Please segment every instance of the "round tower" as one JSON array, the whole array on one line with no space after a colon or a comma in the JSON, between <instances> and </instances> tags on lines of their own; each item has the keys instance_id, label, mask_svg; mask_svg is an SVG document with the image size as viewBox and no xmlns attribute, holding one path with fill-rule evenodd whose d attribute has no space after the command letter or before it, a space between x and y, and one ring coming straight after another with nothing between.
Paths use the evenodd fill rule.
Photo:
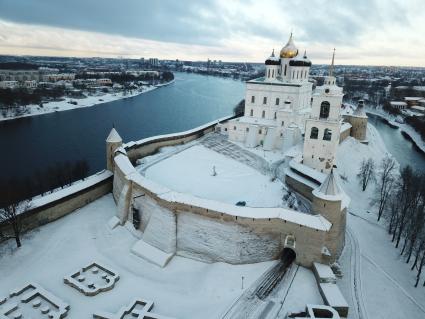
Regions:
<instances>
[{"instance_id":1,"label":"round tower","mask_svg":"<svg viewBox=\"0 0 425 319\"><path fill-rule=\"evenodd\" d=\"M340 255L344 246L346 223L346 210L349 202L349 198L340 187L334 174L334 170L332 168L324 182L317 189L313 190L312 210L316 213L320 214L328 220L332 225L332 227L327 238L326 245L327 250L331 253L331 259L334 260Z\"/></svg>"},{"instance_id":2,"label":"round tower","mask_svg":"<svg viewBox=\"0 0 425 319\"><path fill-rule=\"evenodd\" d=\"M358 105L356 109L351 116L350 114L348 120L352 126L350 135L356 139L360 141L366 141L366 134L367 130L368 118L364 110L364 101L359 99L358 104Z\"/></svg>"},{"instance_id":3,"label":"round tower","mask_svg":"<svg viewBox=\"0 0 425 319\"><path fill-rule=\"evenodd\" d=\"M113 172L114 166L114 154L117 148L121 147L122 145L122 139L113 126L106 140L106 151L107 169Z\"/></svg>"}]
</instances>

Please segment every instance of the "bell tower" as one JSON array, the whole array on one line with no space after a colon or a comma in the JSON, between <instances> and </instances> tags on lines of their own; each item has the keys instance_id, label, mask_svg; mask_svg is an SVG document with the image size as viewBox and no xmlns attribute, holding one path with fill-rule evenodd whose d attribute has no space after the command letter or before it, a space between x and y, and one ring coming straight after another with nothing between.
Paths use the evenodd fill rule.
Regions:
<instances>
[{"instance_id":1,"label":"bell tower","mask_svg":"<svg viewBox=\"0 0 425 319\"><path fill-rule=\"evenodd\" d=\"M335 159L340 136L340 129L341 107L343 96L342 88L336 85L336 79L333 75L334 68L335 48L334 50L332 60L329 70L329 75L325 77L323 85L316 88L313 94L312 101L312 108L310 116L306 121L305 130L305 136L303 154L303 163L308 166L315 169L320 172L328 174L333 166Z\"/></svg>"}]
</instances>

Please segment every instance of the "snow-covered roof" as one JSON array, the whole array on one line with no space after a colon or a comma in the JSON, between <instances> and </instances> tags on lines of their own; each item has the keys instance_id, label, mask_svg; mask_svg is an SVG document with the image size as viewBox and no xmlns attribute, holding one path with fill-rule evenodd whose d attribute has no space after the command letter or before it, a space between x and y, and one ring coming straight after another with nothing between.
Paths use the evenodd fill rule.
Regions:
<instances>
[{"instance_id":1,"label":"snow-covered roof","mask_svg":"<svg viewBox=\"0 0 425 319\"><path fill-rule=\"evenodd\" d=\"M271 119L258 118L246 116L245 116L229 121L229 123L234 122L238 122L242 123L258 125L263 126L277 126L277 120Z\"/></svg>"},{"instance_id":2,"label":"snow-covered roof","mask_svg":"<svg viewBox=\"0 0 425 319\"><path fill-rule=\"evenodd\" d=\"M106 142L116 143L118 142L122 142L122 139L118 133L115 129L116 128L112 128L106 140Z\"/></svg>"},{"instance_id":3,"label":"snow-covered roof","mask_svg":"<svg viewBox=\"0 0 425 319\"><path fill-rule=\"evenodd\" d=\"M332 168L330 173L325 180L318 189L316 193L317 194L329 195L334 196L341 195L342 191L336 180L334 176L333 170Z\"/></svg>"},{"instance_id":4,"label":"snow-covered roof","mask_svg":"<svg viewBox=\"0 0 425 319\"><path fill-rule=\"evenodd\" d=\"M341 133L347 130L351 129L352 125L351 124L347 122L343 122L341 125Z\"/></svg>"}]
</instances>

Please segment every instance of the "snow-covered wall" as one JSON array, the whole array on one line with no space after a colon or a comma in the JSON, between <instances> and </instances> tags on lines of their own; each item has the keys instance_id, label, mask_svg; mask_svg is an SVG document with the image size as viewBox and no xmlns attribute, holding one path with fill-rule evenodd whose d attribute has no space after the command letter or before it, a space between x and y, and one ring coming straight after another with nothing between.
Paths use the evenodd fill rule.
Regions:
<instances>
[{"instance_id":1,"label":"snow-covered wall","mask_svg":"<svg viewBox=\"0 0 425 319\"><path fill-rule=\"evenodd\" d=\"M27 231L48 223L64 216L80 208L110 192L112 188L112 172L108 171L102 171L86 178L85 180L76 182L72 185L60 190L53 191L52 193L37 197L32 199L30 203L30 208L25 212L21 214L23 231ZM5 226L0 225L1 229L8 231Z\"/></svg>"}]
</instances>

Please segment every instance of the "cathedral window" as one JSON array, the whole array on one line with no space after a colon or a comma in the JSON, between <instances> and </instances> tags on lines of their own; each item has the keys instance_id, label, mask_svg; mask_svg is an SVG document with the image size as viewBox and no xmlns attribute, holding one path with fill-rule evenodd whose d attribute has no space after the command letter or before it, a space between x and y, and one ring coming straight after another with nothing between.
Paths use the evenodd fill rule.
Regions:
<instances>
[{"instance_id":1,"label":"cathedral window","mask_svg":"<svg viewBox=\"0 0 425 319\"><path fill-rule=\"evenodd\" d=\"M265 110L263 110L262 113L262 118L265 118Z\"/></svg>"},{"instance_id":2,"label":"cathedral window","mask_svg":"<svg viewBox=\"0 0 425 319\"><path fill-rule=\"evenodd\" d=\"M247 126L246 131L247 132L249 132L249 128Z\"/></svg>"},{"instance_id":3,"label":"cathedral window","mask_svg":"<svg viewBox=\"0 0 425 319\"><path fill-rule=\"evenodd\" d=\"M263 104L267 104L267 97L263 97Z\"/></svg>"},{"instance_id":4,"label":"cathedral window","mask_svg":"<svg viewBox=\"0 0 425 319\"><path fill-rule=\"evenodd\" d=\"M320 110L320 118L321 118L325 119L329 117L330 107L330 103L326 101L324 101L321 103Z\"/></svg>"},{"instance_id":5,"label":"cathedral window","mask_svg":"<svg viewBox=\"0 0 425 319\"><path fill-rule=\"evenodd\" d=\"M251 99L251 103L255 103L255 96L252 96Z\"/></svg>"},{"instance_id":6,"label":"cathedral window","mask_svg":"<svg viewBox=\"0 0 425 319\"><path fill-rule=\"evenodd\" d=\"M279 105L280 100L281 99L277 98L276 99L275 105Z\"/></svg>"},{"instance_id":7,"label":"cathedral window","mask_svg":"<svg viewBox=\"0 0 425 319\"><path fill-rule=\"evenodd\" d=\"M272 76L274 79L274 70L272 70Z\"/></svg>"},{"instance_id":8,"label":"cathedral window","mask_svg":"<svg viewBox=\"0 0 425 319\"><path fill-rule=\"evenodd\" d=\"M274 115L274 119L277 119L277 113L275 111Z\"/></svg>"},{"instance_id":9,"label":"cathedral window","mask_svg":"<svg viewBox=\"0 0 425 319\"><path fill-rule=\"evenodd\" d=\"M253 116L253 109L251 109L250 112L250 116Z\"/></svg>"},{"instance_id":10,"label":"cathedral window","mask_svg":"<svg viewBox=\"0 0 425 319\"><path fill-rule=\"evenodd\" d=\"M287 72L287 66L285 63L284 72L284 76L286 76Z\"/></svg>"},{"instance_id":11,"label":"cathedral window","mask_svg":"<svg viewBox=\"0 0 425 319\"><path fill-rule=\"evenodd\" d=\"M281 124L282 128L284 125L284 121L282 121Z\"/></svg>"},{"instance_id":12,"label":"cathedral window","mask_svg":"<svg viewBox=\"0 0 425 319\"><path fill-rule=\"evenodd\" d=\"M270 78L270 69L268 69L268 78Z\"/></svg>"},{"instance_id":13,"label":"cathedral window","mask_svg":"<svg viewBox=\"0 0 425 319\"><path fill-rule=\"evenodd\" d=\"M325 129L323 137L323 140L327 141L331 141L332 133L333 132L329 129Z\"/></svg>"},{"instance_id":14,"label":"cathedral window","mask_svg":"<svg viewBox=\"0 0 425 319\"><path fill-rule=\"evenodd\" d=\"M260 128L259 133L260 134L262 134L262 130Z\"/></svg>"},{"instance_id":15,"label":"cathedral window","mask_svg":"<svg viewBox=\"0 0 425 319\"><path fill-rule=\"evenodd\" d=\"M311 128L310 139L318 139L318 135L319 131L317 127L313 127Z\"/></svg>"}]
</instances>

